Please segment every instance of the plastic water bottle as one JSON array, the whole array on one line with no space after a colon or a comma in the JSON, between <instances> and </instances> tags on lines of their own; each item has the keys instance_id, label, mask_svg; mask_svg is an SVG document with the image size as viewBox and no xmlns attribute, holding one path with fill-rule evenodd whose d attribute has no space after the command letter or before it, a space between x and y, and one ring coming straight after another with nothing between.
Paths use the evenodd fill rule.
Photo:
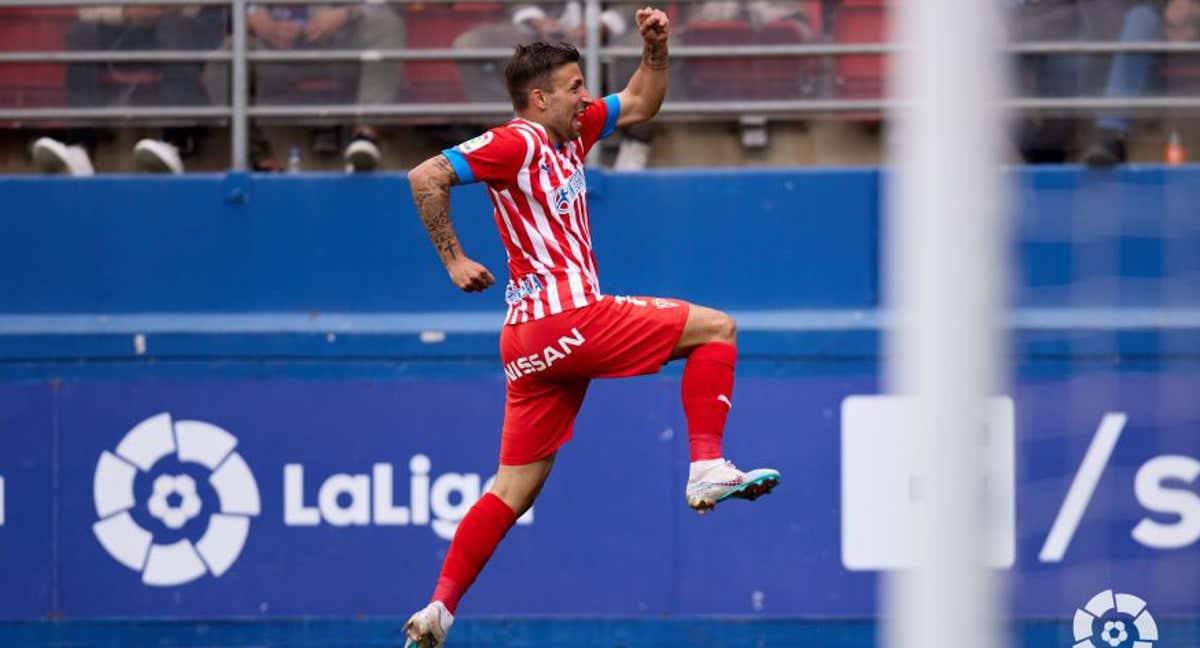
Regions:
<instances>
[{"instance_id":1,"label":"plastic water bottle","mask_svg":"<svg viewBox=\"0 0 1200 648\"><path fill-rule=\"evenodd\" d=\"M1187 154L1178 131L1172 131L1166 144L1164 157L1167 165L1180 165L1186 162L1187 158Z\"/></svg>"},{"instance_id":2,"label":"plastic water bottle","mask_svg":"<svg viewBox=\"0 0 1200 648\"><path fill-rule=\"evenodd\" d=\"M299 146L294 145L290 148L286 168L289 174L299 173L301 169L301 160Z\"/></svg>"}]
</instances>

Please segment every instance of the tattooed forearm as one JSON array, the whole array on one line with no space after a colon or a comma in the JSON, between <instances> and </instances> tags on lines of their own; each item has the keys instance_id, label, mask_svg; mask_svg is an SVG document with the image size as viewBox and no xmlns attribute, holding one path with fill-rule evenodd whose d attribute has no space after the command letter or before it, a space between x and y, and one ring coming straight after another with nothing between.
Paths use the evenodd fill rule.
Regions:
<instances>
[{"instance_id":1,"label":"tattooed forearm","mask_svg":"<svg viewBox=\"0 0 1200 648\"><path fill-rule=\"evenodd\" d=\"M652 70L665 70L669 68L668 49L666 42L656 43L648 43L645 44L643 51L643 64Z\"/></svg>"},{"instance_id":2,"label":"tattooed forearm","mask_svg":"<svg viewBox=\"0 0 1200 648\"><path fill-rule=\"evenodd\" d=\"M456 177L453 168L443 156L439 155L422 164L412 175L412 189L418 212L441 260L446 264L462 255L462 249L450 219L449 210L449 190Z\"/></svg>"}]
</instances>

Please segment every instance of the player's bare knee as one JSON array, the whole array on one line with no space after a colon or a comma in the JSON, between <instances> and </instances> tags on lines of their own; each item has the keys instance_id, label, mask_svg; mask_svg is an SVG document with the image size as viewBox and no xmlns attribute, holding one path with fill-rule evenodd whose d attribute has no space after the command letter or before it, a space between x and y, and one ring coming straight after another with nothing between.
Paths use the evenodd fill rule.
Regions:
<instances>
[{"instance_id":1,"label":"player's bare knee","mask_svg":"<svg viewBox=\"0 0 1200 648\"><path fill-rule=\"evenodd\" d=\"M502 500L518 516L522 515L531 507L540 493L545 482L546 473L539 474L527 471L513 472L506 471L502 467L491 487L488 491Z\"/></svg>"},{"instance_id":2,"label":"player's bare knee","mask_svg":"<svg viewBox=\"0 0 1200 648\"><path fill-rule=\"evenodd\" d=\"M723 312L717 312L713 324L713 337L711 341L735 345L737 334L737 325L735 320L729 315Z\"/></svg>"},{"instance_id":3,"label":"player's bare knee","mask_svg":"<svg viewBox=\"0 0 1200 648\"><path fill-rule=\"evenodd\" d=\"M516 487L512 484L502 483L498 479L489 492L503 501L519 517L531 507L539 489Z\"/></svg>"}]
</instances>

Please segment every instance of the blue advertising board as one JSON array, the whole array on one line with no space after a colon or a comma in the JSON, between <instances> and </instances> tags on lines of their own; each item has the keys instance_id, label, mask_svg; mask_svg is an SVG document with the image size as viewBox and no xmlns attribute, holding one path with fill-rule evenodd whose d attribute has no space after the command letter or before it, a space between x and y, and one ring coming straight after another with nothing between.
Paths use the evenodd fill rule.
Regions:
<instances>
[{"instance_id":1,"label":"blue advertising board","mask_svg":"<svg viewBox=\"0 0 1200 648\"><path fill-rule=\"evenodd\" d=\"M436 380L354 380L238 379L64 382L0 385L0 401L6 405L5 522L0 529L0 567L6 575L0 594L0 612L6 618L339 616L401 614L427 598L455 525L494 472L503 395L503 375ZM565 446L534 512L516 526L464 603L464 613L529 616L566 615L754 614L772 616L862 617L876 614L876 572L847 569L842 560L841 404L848 397L878 391L873 372L815 372L801 376L750 375L739 381L726 444L727 455L747 465L772 464L785 475L779 491L752 504L732 503L701 519L683 505L687 445L675 376L594 383L572 442ZM1193 366L1153 371L1087 372L1077 375L1029 367L1012 393L1016 418L1016 561L1009 571L1014 613L1024 617L1063 616L1103 589L1137 592L1160 614L1195 614L1200 603L1200 580L1172 576L1200 570L1200 498L1193 468L1200 472L1200 408L1179 396L1200 391L1200 371ZM1116 444L1059 559L1043 560L1050 528L1106 414L1125 417ZM161 475L191 477L194 487L156 496Z\"/></svg>"},{"instance_id":2,"label":"blue advertising board","mask_svg":"<svg viewBox=\"0 0 1200 648\"><path fill-rule=\"evenodd\" d=\"M503 398L496 334L504 309L497 291L471 296L453 290L435 259L399 175L282 177L232 174L176 178L0 179L11 211L38 215L0 224L0 620L355 618L403 616L428 599L455 526L495 471ZM878 615L879 564L904 558L905 510L918 490L885 452L888 426L866 427L866 457L848 453L848 398L878 395L884 313L880 312L881 173L874 169L815 171L785 169L589 173L589 198L604 292L662 294L737 312L742 359L725 452L744 468L766 465L782 470L782 487L754 504L731 503L700 519L683 504L687 448L677 368L656 377L596 382L537 506L513 530L460 608L469 617L616 617L639 620L694 615L870 620ZM1200 514L1200 231L1194 226L1200 170L1134 167L1103 175L1073 169L1017 170L1013 292L1009 457L981 475L990 495L1012 504L994 537L1014 616L1068 620L1100 591L1136 594L1161 618L1200 616ZM477 187L454 190L454 217L464 244L499 276L504 263L485 196ZM866 474L846 468L853 458L877 462Z\"/></svg>"}]
</instances>

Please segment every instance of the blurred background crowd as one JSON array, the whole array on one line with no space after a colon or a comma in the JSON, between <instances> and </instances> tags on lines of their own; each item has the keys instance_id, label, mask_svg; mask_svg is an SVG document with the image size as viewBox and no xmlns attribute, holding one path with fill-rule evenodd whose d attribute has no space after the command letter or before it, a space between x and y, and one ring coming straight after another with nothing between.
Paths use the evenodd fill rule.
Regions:
<instances>
[{"instance_id":1,"label":"blurred background crowd","mask_svg":"<svg viewBox=\"0 0 1200 648\"><path fill-rule=\"evenodd\" d=\"M535 40L566 40L599 57L600 78L587 79L594 95L618 91L638 64L640 39L631 22L636 3L591 5L572 0L558 3L444 2L245 4L249 167L257 170L361 172L407 168L439 149L472 136L509 113L503 79L503 60L514 43ZM58 173L215 171L231 166L230 123L236 117L233 84L234 4L217 0L203 4L66 5L67 0L20 0L0 5L0 171ZM665 111L657 122L621 133L601 151L599 163L627 170L658 166L879 164L886 135L889 0L670 0L662 6L672 18L672 83ZM1008 14L1014 100L1011 159L1033 163L1084 163L1102 169L1130 161L1183 161L1196 132L1191 117L1200 86L1200 50L1193 50L1200 25L1200 0L1004 0Z\"/></svg>"}]
</instances>

